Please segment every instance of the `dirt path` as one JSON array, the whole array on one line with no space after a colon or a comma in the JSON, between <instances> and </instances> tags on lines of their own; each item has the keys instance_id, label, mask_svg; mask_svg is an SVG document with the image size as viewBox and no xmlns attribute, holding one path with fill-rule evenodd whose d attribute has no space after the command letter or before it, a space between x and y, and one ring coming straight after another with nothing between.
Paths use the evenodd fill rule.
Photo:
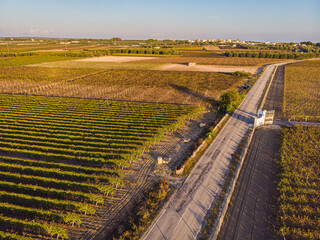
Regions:
<instances>
[{"instance_id":1,"label":"dirt path","mask_svg":"<svg viewBox=\"0 0 320 240\"><path fill-rule=\"evenodd\" d=\"M185 64L167 64L157 68L156 70L169 71L190 71L211 72L221 72L232 73L238 71L244 71L253 74L257 73L257 72L259 68L258 66L235 66L215 65L204 65L188 66Z\"/></svg>"},{"instance_id":2,"label":"dirt path","mask_svg":"<svg viewBox=\"0 0 320 240\"><path fill-rule=\"evenodd\" d=\"M275 119L279 119L283 118L282 109L283 102L284 86L284 74L285 66L279 66L275 74L274 78L270 87L264 108L266 110L275 110Z\"/></svg>"},{"instance_id":3,"label":"dirt path","mask_svg":"<svg viewBox=\"0 0 320 240\"><path fill-rule=\"evenodd\" d=\"M272 220L270 218L272 199L272 193L275 187L276 165L280 144L280 130L278 126L270 126L257 129L255 133L247 156L232 198L232 204L228 211L227 217L224 222L219 237L220 240L245 239L272 239L272 231L268 230L268 226Z\"/></svg>"}]
</instances>

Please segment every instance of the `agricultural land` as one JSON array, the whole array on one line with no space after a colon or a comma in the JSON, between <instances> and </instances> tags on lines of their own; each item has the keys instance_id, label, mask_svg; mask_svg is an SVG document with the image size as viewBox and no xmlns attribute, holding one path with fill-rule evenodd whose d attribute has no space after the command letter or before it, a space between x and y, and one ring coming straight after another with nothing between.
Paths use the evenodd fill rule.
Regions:
<instances>
[{"instance_id":1,"label":"agricultural land","mask_svg":"<svg viewBox=\"0 0 320 240\"><path fill-rule=\"evenodd\" d=\"M288 119L294 120L305 121L320 121L320 108L319 104L320 100L320 60L315 60L313 61L307 61L288 65L285 68L284 95L283 109L284 113Z\"/></svg>"},{"instance_id":2,"label":"agricultural land","mask_svg":"<svg viewBox=\"0 0 320 240\"><path fill-rule=\"evenodd\" d=\"M185 41L147 41L113 39L107 40L59 40L1 39L0 44L0 167L0 239L104 239L138 239L157 214L151 210L155 204L161 207L164 201L186 178L176 173L177 167L182 165L207 136L221 117L218 113L220 96L230 90L239 90L244 93L243 85L253 84L266 65L285 61L289 59L242 57L227 57L226 53L232 46L206 45L191 45ZM285 113L292 119L317 120L319 115L312 102L318 99L317 82L308 83L301 69L309 69L310 77L318 75L318 62L314 61L309 67L301 63L289 65L285 71ZM304 96L302 102L308 106L300 110L295 105L297 93ZM280 224L286 224L288 236L295 230L284 219ZM300 81L306 82L301 87L301 93L293 92ZM187 63L197 63L198 70L190 68ZM311 96L304 95L305 87L312 90ZM290 49L270 49L274 52L290 51ZM158 157L168 164L157 165ZM178 65L177 69L164 69L173 64ZM262 47L253 51L268 51ZM298 80L291 76L300 73ZM245 46L239 46L239 52Z\"/></svg>"},{"instance_id":3,"label":"agricultural land","mask_svg":"<svg viewBox=\"0 0 320 240\"><path fill-rule=\"evenodd\" d=\"M220 234L218 239L318 239L320 235L319 226L319 184L318 180L319 172L319 145L320 137L319 114L317 110L319 106L319 60L310 60L277 67L263 110L276 110L274 124L257 128L254 135L238 181Z\"/></svg>"}]
</instances>

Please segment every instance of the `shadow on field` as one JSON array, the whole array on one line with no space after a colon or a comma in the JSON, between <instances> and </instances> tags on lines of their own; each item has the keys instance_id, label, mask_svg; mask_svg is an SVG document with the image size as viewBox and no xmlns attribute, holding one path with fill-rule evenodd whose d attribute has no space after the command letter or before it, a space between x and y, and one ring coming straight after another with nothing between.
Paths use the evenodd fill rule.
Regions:
<instances>
[{"instance_id":1,"label":"shadow on field","mask_svg":"<svg viewBox=\"0 0 320 240\"><path fill-rule=\"evenodd\" d=\"M203 101L209 103L213 108L216 104L217 106L218 101L215 100L209 97L206 97L206 96L195 91L185 87L173 84L170 84L171 87L179 91L190 95L194 97L202 100Z\"/></svg>"}]
</instances>

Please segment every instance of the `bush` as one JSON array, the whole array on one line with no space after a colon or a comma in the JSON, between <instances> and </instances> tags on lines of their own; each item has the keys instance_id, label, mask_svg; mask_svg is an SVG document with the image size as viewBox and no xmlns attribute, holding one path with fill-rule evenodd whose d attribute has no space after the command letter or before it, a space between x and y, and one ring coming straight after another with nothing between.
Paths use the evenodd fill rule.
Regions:
<instances>
[{"instance_id":1,"label":"bush","mask_svg":"<svg viewBox=\"0 0 320 240\"><path fill-rule=\"evenodd\" d=\"M248 77L252 75L252 74L247 72L241 71L237 71L231 74L234 76L244 77Z\"/></svg>"},{"instance_id":2,"label":"bush","mask_svg":"<svg viewBox=\"0 0 320 240\"><path fill-rule=\"evenodd\" d=\"M229 90L221 95L219 101L219 112L221 113L225 113L230 111L234 111L237 108L244 96L239 94L236 90Z\"/></svg>"}]
</instances>

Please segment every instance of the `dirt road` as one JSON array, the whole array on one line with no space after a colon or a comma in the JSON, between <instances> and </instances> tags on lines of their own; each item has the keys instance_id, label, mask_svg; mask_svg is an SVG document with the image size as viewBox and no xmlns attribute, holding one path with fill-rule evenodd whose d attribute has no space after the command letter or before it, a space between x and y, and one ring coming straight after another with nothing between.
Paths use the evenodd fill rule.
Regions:
<instances>
[{"instance_id":1,"label":"dirt road","mask_svg":"<svg viewBox=\"0 0 320 240\"><path fill-rule=\"evenodd\" d=\"M257 129L252 140L248 154L246 158L235 189L228 212L220 233L219 239L224 240L242 239L253 240L257 239L261 240L268 239L272 239L272 232L268 228L269 222L273 220L270 217L272 198L272 192L275 186L275 180L276 162L278 155L280 144L280 127L272 125L262 127Z\"/></svg>"},{"instance_id":2,"label":"dirt road","mask_svg":"<svg viewBox=\"0 0 320 240\"><path fill-rule=\"evenodd\" d=\"M267 82L275 67L275 64L267 67L265 71L257 81L240 106L201 158L186 180L170 200L145 234L142 239L196 239L200 232L206 216L212 206L217 200L227 175L232 158L247 130L257 112L258 103Z\"/></svg>"},{"instance_id":3,"label":"dirt road","mask_svg":"<svg viewBox=\"0 0 320 240\"><path fill-rule=\"evenodd\" d=\"M279 119L283 117L282 110L283 99L284 91L284 72L285 66L279 66L276 72L273 80L270 87L267 98L266 97L266 102L263 109L268 110L275 110L275 119Z\"/></svg>"}]
</instances>

